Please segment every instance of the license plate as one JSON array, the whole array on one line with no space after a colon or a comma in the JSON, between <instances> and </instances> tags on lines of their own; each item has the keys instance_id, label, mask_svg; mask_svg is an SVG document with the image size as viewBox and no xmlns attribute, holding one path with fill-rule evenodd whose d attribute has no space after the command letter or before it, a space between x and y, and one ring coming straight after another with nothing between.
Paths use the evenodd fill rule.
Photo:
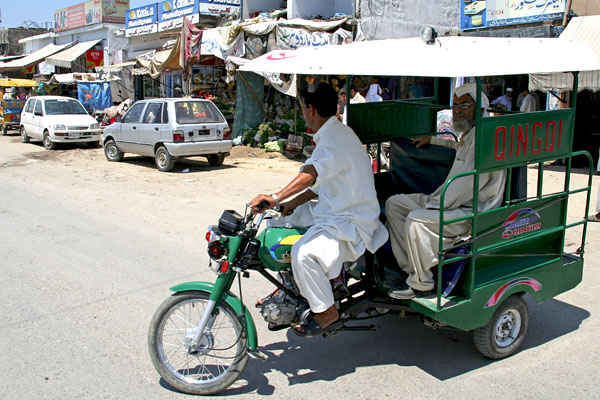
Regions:
<instances>
[{"instance_id":1,"label":"license plate","mask_svg":"<svg viewBox=\"0 0 600 400\"><path fill-rule=\"evenodd\" d=\"M208 135L210 134L210 130L206 129L207 130L200 130L198 131L198 135L202 136L203 135Z\"/></svg>"},{"instance_id":2,"label":"license plate","mask_svg":"<svg viewBox=\"0 0 600 400\"><path fill-rule=\"evenodd\" d=\"M69 138L74 139L79 139L80 137L80 133L78 132L73 132L69 133Z\"/></svg>"}]
</instances>

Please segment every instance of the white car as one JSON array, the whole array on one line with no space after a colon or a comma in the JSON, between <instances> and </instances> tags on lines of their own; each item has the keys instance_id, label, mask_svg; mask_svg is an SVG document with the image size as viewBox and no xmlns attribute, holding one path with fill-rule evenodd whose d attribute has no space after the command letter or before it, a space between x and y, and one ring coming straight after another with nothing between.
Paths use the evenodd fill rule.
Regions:
<instances>
[{"instance_id":1,"label":"white car","mask_svg":"<svg viewBox=\"0 0 600 400\"><path fill-rule=\"evenodd\" d=\"M204 155L211 166L219 166L230 153L232 146L231 132L225 119L216 106L210 101L202 99L161 98L137 101L119 121L105 127L103 142L105 154L108 161L121 161L125 152L155 157L156 165L159 170L164 172L172 170L175 162L180 158Z\"/></svg>"},{"instance_id":2,"label":"white car","mask_svg":"<svg viewBox=\"0 0 600 400\"><path fill-rule=\"evenodd\" d=\"M27 143L31 139L41 139L45 148L49 150L56 149L58 143L87 143L89 147L97 147L100 140L101 130L97 121L89 115L81 103L74 98L58 96L36 96L28 99L21 114L21 121L20 125L22 142Z\"/></svg>"}]
</instances>

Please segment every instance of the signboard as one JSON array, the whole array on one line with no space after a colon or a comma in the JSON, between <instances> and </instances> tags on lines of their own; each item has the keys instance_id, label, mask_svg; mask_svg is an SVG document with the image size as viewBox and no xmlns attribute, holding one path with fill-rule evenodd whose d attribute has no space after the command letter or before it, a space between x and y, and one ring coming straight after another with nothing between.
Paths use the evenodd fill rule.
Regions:
<instances>
[{"instance_id":1,"label":"signboard","mask_svg":"<svg viewBox=\"0 0 600 400\"><path fill-rule=\"evenodd\" d=\"M183 17L187 17L192 23L199 23L199 0L166 0L158 3L158 31L165 31L180 27L183 25Z\"/></svg>"},{"instance_id":2,"label":"signboard","mask_svg":"<svg viewBox=\"0 0 600 400\"><path fill-rule=\"evenodd\" d=\"M86 53L86 66L88 69L92 69L96 67L103 66L104 64L103 60L104 54L103 50L87 50Z\"/></svg>"},{"instance_id":3,"label":"signboard","mask_svg":"<svg viewBox=\"0 0 600 400\"><path fill-rule=\"evenodd\" d=\"M141 7L133 9L127 11L125 24L126 24L125 36L128 37L154 33L158 31L158 27L157 23L158 19L158 4L154 3Z\"/></svg>"},{"instance_id":4,"label":"signboard","mask_svg":"<svg viewBox=\"0 0 600 400\"><path fill-rule=\"evenodd\" d=\"M460 21L459 25L461 30L488 28L537 22L548 20L562 19L566 8L566 0L479 0L475 1L469 0L460 0Z\"/></svg>"},{"instance_id":5,"label":"signboard","mask_svg":"<svg viewBox=\"0 0 600 400\"><path fill-rule=\"evenodd\" d=\"M231 14L235 13L239 14L240 10L240 4L241 0L200 0L199 11L202 14Z\"/></svg>"},{"instance_id":6,"label":"signboard","mask_svg":"<svg viewBox=\"0 0 600 400\"><path fill-rule=\"evenodd\" d=\"M91 0L62 9L54 11L54 15L55 31L62 31L102 22L123 24L125 21L125 13L129 8L129 0Z\"/></svg>"}]
</instances>

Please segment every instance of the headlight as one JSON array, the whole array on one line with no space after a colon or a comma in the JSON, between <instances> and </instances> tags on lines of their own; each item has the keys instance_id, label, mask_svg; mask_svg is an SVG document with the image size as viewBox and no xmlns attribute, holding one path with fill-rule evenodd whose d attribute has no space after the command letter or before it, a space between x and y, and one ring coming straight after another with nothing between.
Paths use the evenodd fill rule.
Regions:
<instances>
[{"instance_id":1,"label":"headlight","mask_svg":"<svg viewBox=\"0 0 600 400\"><path fill-rule=\"evenodd\" d=\"M94 123L90 125L90 129L94 130L95 129L99 129L99 125L98 123Z\"/></svg>"},{"instance_id":2,"label":"headlight","mask_svg":"<svg viewBox=\"0 0 600 400\"><path fill-rule=\"evenodd\" d=\"M57 125L53 125L53 129L56 130L66 130L66 126L61 124L55 124Z\"/></svg>"}]
</instances>

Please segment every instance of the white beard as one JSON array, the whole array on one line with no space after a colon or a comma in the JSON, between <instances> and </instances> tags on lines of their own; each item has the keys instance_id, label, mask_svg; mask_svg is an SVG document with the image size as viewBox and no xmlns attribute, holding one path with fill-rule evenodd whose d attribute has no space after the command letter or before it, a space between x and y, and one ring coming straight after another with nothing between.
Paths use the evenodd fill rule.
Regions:
<instances>
[{"instance_id":1,"label":"white beard","mask_svg":"<svg viewBox=\"0 0 600 400\"><path fill-rule=\"evenodd\" d=\"M458 121L453 121L452 126L453 132L456 134L462 134L468 132L474 125L474 121L468 120L462 120Z\"/></svg>"}]
</instances>

